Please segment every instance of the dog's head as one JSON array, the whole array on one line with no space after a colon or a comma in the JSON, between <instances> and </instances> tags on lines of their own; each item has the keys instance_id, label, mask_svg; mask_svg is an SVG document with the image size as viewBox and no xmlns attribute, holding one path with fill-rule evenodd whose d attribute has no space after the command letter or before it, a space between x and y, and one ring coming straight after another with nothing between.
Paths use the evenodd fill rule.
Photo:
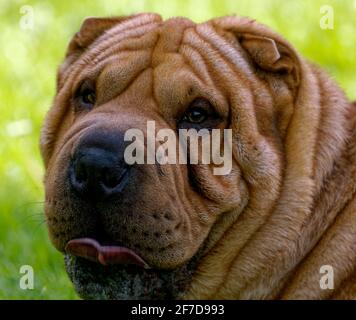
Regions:
<instances>
[{"instance_id":1,"label":"dog's head","mask_svg":"<svg viewBox=\"0 0 356 320\"><path fill-rule=\"evenodd\" d=\"M198 25L184 18L171 19L164 22L153 13L119 18L87 19L70 43L66 57L58 72L57 94L42 131L41 149L46 168L45 185L46 192L45 211L51 240L57 249L66 253L67 270L79 293L84 297L129 298L147 298L182 297L187 289L190 277L199 264L200 258L208 253L245 208L258 200L263 205L272 206L279 189L283 159L283 142L293 109L293 101L299 82L298 59L295 53L284 40L251 20L232 17L217 19ZM232 165L228 173L221 175L214 174L215 164L199 162L194 164L147 162L149 154L145 154L145 164L126 163L125 155L130 145L125 136L129 129L138 130L146 140L148 122L155 123L155 133L161 129L171 129L177 137L179 129L232 129ZM154 152L164 142L156 142ZM149 149L145 141L144 150Z\"/></svg>"}]
</instances>

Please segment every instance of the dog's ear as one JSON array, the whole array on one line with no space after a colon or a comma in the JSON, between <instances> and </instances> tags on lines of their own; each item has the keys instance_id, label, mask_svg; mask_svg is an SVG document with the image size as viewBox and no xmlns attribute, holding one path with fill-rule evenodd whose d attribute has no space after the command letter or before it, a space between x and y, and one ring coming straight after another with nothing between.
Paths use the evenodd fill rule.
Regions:
<instances>
[{"instance_id":1,"label":"dog's ear","mask_svg":"<svg viewBox=\"0 0 356 320\"><path fill-rule=\"evenodd\" d=\"M213 24L219 27L225 32L231 32L248 55L256 68L273 73L285 75L287 80L298 86L299 80L298 59L296 51L280 36L261 24L257 24L255 21L248 18L226 17L214 20L213 19Z\"/></svg>"},{"instance_id":2,"label":"dog's ear","mask_svg":"<svg viewBox=\"0 0 356 320\"><path fill-rule=\"evenodd\" d=\"M129 18L124 16L122 17L98 18L91 17L87 18L83 21L79 31L75 34L69 43L64 62L60 66L58 69L57 78L57 90L62 87L61 79L63 74L71 64L75 62L90 44L91 44L100 36L107 30L111 28L117 24Z\"/></svg>"},{"instance_id":3,"label":"dog's ear","mask_svg":"<svg viewBox=\"0 0 356 320\"><path fill-rule=\"evenodd\" d=\"M107 30L110 29L116 25L133 17L134 16L122 16L118 17L100 18L91 17L87 18L83 21L79 31L75 34L69 43L64 62L60 66L58 70L57 77L57 90L62 87L61 79L63 74L71 64L73 64L90 45Z\"/></svg>"},{"instance_id":4,"label":"dog's ear","mask_svg":"<svg viewBox=\"0 0 356 320\"><path fill-rule=\"evenodd\" d=\"M97 18L89 17L84 20L79 31L74 35L69 44L64 62L62 64L58 69L57 80L57 89L61 88L62 85L61 80L63 74L71 64L75 62L91 44L108 30L117 25L126 21L136 19L137 21L136 25L143 24L146 22L160 22L161 18L158 14L148 13L142 13L126 16L102 18Z\"/></svg>"},{"instance_id":5,"label":"dog's ear","mask_svg":"<svg viewBox=\"0 0 356 320\"><path fill-rule=\"evenodd\" d=\"M66 55L68 57L74 54L77 55L81 53L92 43L107 30L111 28L117 24L126 20L132 16L123 16L121 17L99 18L91 17L87 18L83 21L80 29L74 36L70 41Z\"/></svg>"},{"instance_id":6,"label":"dog's ear","mask_svg":"<svg viewBox=\"0 0 356 320\"><path fill-rule=\"evenodd\" d=\"M289 73L293 71L294 66L294 62L287 48L281 45L276 43L273 39L267 37L259 36L248 34L240 34L242 35L237 35L239 42L243 48L247 51L252 59L256 65L265 70L273 72L284 72Z\"/></svg>"}]
</instances>

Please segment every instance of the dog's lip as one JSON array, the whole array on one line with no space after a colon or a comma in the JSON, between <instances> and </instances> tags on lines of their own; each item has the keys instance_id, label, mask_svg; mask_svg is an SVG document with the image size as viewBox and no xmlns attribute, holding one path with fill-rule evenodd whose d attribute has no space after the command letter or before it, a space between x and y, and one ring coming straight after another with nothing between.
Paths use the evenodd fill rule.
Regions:
<instances>
[{"instance_id":1,"label":"dog's lip","mask_svg":"<svg viewBox=\"0 0 356 320\"><path fill-rule=\"evenodd\" d=\"M97 240L90 238L80 238L76 239L73 239L68 242L64 250L69 254L99 263L105 266L111 265L126 264L133 264L141 267L146 269L150 269L149 265L138 255L133 251L125 247L116 245L101 245Z\"/></svg>"}]
</instances>

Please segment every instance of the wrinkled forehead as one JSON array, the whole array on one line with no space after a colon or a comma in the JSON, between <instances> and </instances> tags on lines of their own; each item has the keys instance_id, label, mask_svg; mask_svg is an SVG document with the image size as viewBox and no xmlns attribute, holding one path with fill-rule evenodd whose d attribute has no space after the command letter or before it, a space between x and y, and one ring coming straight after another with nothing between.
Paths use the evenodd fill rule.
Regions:
<instances>
[{"instance_id":1,"label":"wrinkled forehead","mask_svg":"<svg viewBox=\"0 0 356 320\"><path fill-rule=\"evenodd\" d=\"M175 18L164 21L151 18L130 19L115 26L108 30L91 44L65 74L64 83L69 79L71 91L74 91L84 79L95 79L98 94L97 101L101 104L109 101L129 91L130 99L135 98L139 99L150 96L162 110L171 110L173 106L177 110L180 105L182 110L193 99L200 96L212 100L213 104L223 107L226 103L224 96L225 89L221 84L219 73L231 73L231 65L245 63L244 59L239 59L236 53L237 47L224 35L211 23L196 24L185 18ZM242 66L245 72L249 68Z\"/></svg>"},{"instance_id":2,"label":"wrinkled forehead","mask_svg":"<svg viewBox=\"0 0 356 320\"><path fill-rule=\"evenodd\" d=\"M133 18L118 24L107 31L96 39L84 52L66 71L62 80L64 82L70 78L87 76L97 76L106 66L114 63L123 65L127 64L136 67L132 69L141 69L158 65L165 57L165 55L178 52L184 32L188 28L194 28L194 23L187 19L183 18L177 18L168 20L164 22L152 16L145 16L139 18Z\"/></svg>"}]
</instances>

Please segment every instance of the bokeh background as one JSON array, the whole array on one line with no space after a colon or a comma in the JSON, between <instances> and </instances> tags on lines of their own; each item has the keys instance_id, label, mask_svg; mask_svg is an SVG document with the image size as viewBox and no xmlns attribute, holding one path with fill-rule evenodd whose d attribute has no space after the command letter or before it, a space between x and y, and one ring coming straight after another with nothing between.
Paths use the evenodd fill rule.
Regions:
<instances>
[{"instance_id":1,"label":"bokeh background","mask_svg":"<svg viewBox=\"0 0 356 320\"><path fill-rule=\"evenodd\" d=\"M40 1L0 0L0 7L0 219L0 299L78 299L65 273L62 258L49 243L42 209L43 193L42 184L43 170L38 147L39 134L42 121L54 95L56 69L64 55L67 44L71 37L79 28L84 17L91 16L123 15L146 11L158 12L165 18L176 16L186 16L198 22L217 16L235 14L253 17L273 28L283 35L306 57L324 67L340 84L351 99L356 99L356 0L313 0L173 0L103 0L99 1L87 0L70 1L66 0ZM20 275L19 270L22 265L32 265L35 273L35 285L33 290L22 290L19 286ZM326 30L320 29L321 5L330 5L334 12L334 29ZM31 14L33 21L25 20Z\"/></svg>"}]
</instances>

